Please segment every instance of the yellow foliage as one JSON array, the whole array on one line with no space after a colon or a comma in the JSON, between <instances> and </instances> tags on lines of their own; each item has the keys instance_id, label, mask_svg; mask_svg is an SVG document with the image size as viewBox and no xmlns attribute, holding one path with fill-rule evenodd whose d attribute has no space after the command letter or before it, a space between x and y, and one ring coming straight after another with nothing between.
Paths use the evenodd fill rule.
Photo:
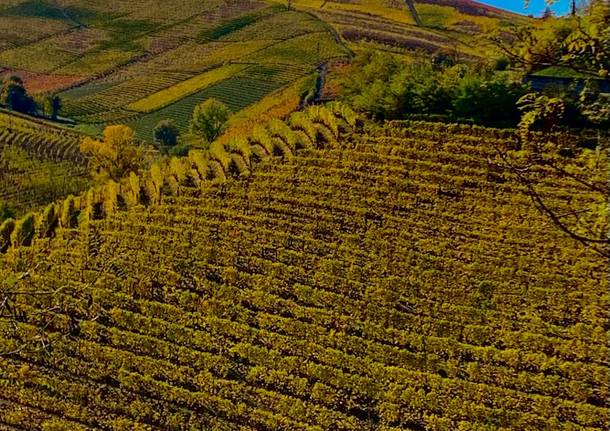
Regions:
<instances>
[{"instance_id":1,"label":"yellow foliage","mask_svg":"<svg viewBox=\"0 0 610 431\"><path fill-rule=\"evenodd\" d=\"M230 118L226 132L218 139L223 142L227 142L236 137L249 135L257 125L264 124L269 122L274 119L286 119L295 111L299 108L300 98L299 92L303 82L306 78L298 80L289 86L274 92L267 96L257 103L241 111Z\"/></svg>"},{"instance_id":2,"label":"yellow foliage","mask_svg":"<svg viewBox=\"0 0 610 431\"><path fill-rule=\"evenodd\" d=\"M143 160L143 149L135 141L135 135L132 129L126 126L120 125L107 126L103 133L103 139L99 140L87 137L83 141L80 147L82 153L88 157L90 166L94 175L99 177L112 179L116 181L123 177L130 171L137 171Z\"/></svg>"}]
</instances>

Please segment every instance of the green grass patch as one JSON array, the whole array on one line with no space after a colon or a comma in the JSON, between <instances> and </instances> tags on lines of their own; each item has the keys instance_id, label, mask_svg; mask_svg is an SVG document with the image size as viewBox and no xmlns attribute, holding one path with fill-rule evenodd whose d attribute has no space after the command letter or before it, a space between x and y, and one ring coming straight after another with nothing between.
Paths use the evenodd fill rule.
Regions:
<instances>
[{"instance_id":1,"label":"green grass patch","mask_svg":"<svg viewBox=\"0 0 610 431\"><path fill-rule=\"evenodd\" d=\"M210 29L207 29L198 34L197 39L200 42L214 41L232 33L240 30L251 25L268 16L281 10L285 10L284 8L276 6L272 6L261 11L241 16Z\"/></svg>"},{"instance_id":2,"label":"green grass patch","mask_svg":"<svg viewBox=\"0 0 610 431\"><path fill-rule=\"evenodd\" d=\"M6 16L25 17L51 19L69 21L93 20L100 17L99 13L88 9L72 6L63 8L51 1L47 0L27 0L17 5L0 11L0 16Z\"/></svg>"},{"instance_id":3,"label":"green grass patch","mask_svg":"<svg viewBox=\"0 0 610 431\"><path fill-rule=\"evenodd\" d=\"M140 48L141 43L137 42L136 39L154 30L159 25L151 21L147 20L116 19L104 23L103 26L109 33L110 39L99 44L97 48L99 50L119 48L126 50L136 50Z\"/></svg>"},{"instance_id":4,"label":"green grass patch","mask_svg":"<svg viewBox=\"0 0 610 431\"><path fill-rule=\"evenodd\" d=\"M62 20L66 18L61 9L49 1L45 0L28 0L15 6L0 11L0 16L8 16L31 17Z\"/></svg>"},{"instance_id":5,"label":"green grass patch","mask_svg":"<svg viewBox=\"0 0 610 431\"><path fill-rule=\"evenodd\" d=\"M248 26L254 23L261 18L256 15L245 15L247 16L240 17L212 29L204 31L198 35L198 39L202 41L210 41L217 40L224 36Z\"/></svg>"},{"instance_id":6,"label":"green grass patch","mask_svg":"<svg viewBox=\"0 0 610 431\"><path fill-rule=\"evenodd\" d=\"M86 134L92 136L99 136L102 134L103 130L103 126L102 126L98 124L79 124L74 127L75 131Z\"/></svg>"}]
</instances>

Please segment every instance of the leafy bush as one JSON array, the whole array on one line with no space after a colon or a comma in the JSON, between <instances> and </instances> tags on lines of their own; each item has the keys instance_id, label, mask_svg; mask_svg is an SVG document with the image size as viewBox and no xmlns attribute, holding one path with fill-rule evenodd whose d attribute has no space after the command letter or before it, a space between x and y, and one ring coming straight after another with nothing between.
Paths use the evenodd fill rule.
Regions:
<instances>
[{"instance_id":1,"label":"leafy bush","mask_svg":"<svg viewBox=\"0 0 610 431\"><path fill-rule=\"evenodd\" d=\"M375 52L368 52L358 57L343 83L345 97L357 110L365 112L376 119L401 119L413 114L434 116L441 115L455 121L471 120L481 124L499 126L515 126L519 120L519 112L516 106L517 101L527 92L527 87L521 83L511 82L504 76L498 74L486 67L462 65L443 67L428 60L417 60L413 62L406 62L390 54Z\"/></svg>"},{"instance_id":2,"label":"leafy bush","mask_svg":"<svg viewBox=\"0 0 610 431\"><path fill-rule=\"evenodd\" d=\"M506 57L500 57L495 61L494 68L497 71L503 71L507 70L510 65L510 60Z\"/></svg>"},{"instance_id":3,"label":"leafy bush","mask_svg":"<svg viewBox=\"0 0 610 431\"><path fill-rule=\"evenodd\" d=\"M21 219L16 222L13 230L11 236L11 244L16 247L19 246L29 246L34 238L35 230L35 219L33 214L29 213Z\"/></svg>"},{"instance_id":4,"label":"leafy bush","mask_svg":"<svg viewBox=\"0 0 610 431\"><path fill-rule=\"evenodd\" d=\"M55 204L49 204L44 210L40 218L37 230L40 237L43 238L47 238L52 236L59 221L58 212L57 208Z\"/></svg>"},{"instance_id":5,"label":"leafy bush","mask_svg":"<svg viewBox=\"0 0 610 431\"><path fill-rule=\"evenodd\" d=\"M64 200L61 210L60 223L63 228L73 228L77 226L78 211L75 204L75 200L73 196L70 196Z\"/></svg>"},{"instance_id":6,"label":"leafy bush","mask_svg":"<svg viewBox=\"0 0 610 431\"><path fill-rule=\"evenodd\" d=\"M6 203L2 202L4 203L0 203L0 222L2 222L5 220L16 217L15 216L15 210Z\"/></svg>"},{"instance_id":7,"label":"leafy bush","mask_svg":"<svg viewBox=\"0 0 610 431\"><path fill-rule=\"evenodd\" d=\"M11 235L14 230L15 226L15 219L9 218L4 221L0 226L0 253L4 253L7 250L11 243Z\"/></svg>"},{"instance_id":8,"label":"leafy bush","mask_svg":"<svg viewBox=\"0 0 610 431\"><path fill-rule=\"evenodd\" d=\"M154 142L165 147L174 147L178 142L178 138L180 133L174 121L170 119L161 120L153 130L153 134Z\"/></svg>"},{"instance_id":9,"label":"leafy bush","mask_svg":"<svg viewBox=\"0 0 610 431\"><path fill-rule=\"evenodd\" d=\"M206 142L211 143L225 130L226 124L231 114L230 109L223 103L213 98L211 98L195 107L191 123L191 132L203 138Z\"/></svg>"},{"instance_id":10,"label":"leafy bush","mask_svg":"<svg viewBox=\"0 0 610 431\"><path fill-rule=\"evenodd\" d=\"M168 151L168 155L172 156L173 157L184 157L188 155L190 150L192 149L192 146L188 143L181 143L173 147Z\"/></svg>"}]
</instances>

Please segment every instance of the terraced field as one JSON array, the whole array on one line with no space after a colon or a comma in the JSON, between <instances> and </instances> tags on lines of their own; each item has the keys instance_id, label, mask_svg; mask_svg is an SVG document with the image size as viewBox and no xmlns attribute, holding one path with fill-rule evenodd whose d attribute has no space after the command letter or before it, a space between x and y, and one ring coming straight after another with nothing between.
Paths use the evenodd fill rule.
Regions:
<instances>
[{"instance_id":1,"label":"terraced field","mask_svg":"<svg viewBox=\"0 0 610 431\"><path fill-rule=\"evenodd\" d=\"M368 124L354 132L355 121L344 122L320 110L291 118L292 129L276 122L252 136L247 144L236 145L206 161L195 154L152 170L150 176L121 186L118 191L129 208L116 211L117 190L89 194L78 229L58 229L52 242L36 239L32 247L17 247L0 259L0 291L19 292L8 296L15 323L0 318L0 429L294 430L606 430L610 425L607 260L554 228L534 207L515 174L502 169L495 152L517 148L514 132L427 123ZM529 167L538 189L551 206L565 209L574 198L584 205L594 200L585 187L542 166ZM586 173L585 164L576 157L572 172Z\"/></svg>"},{"instance_id":2,"label":"terraced field","mask_svg":"<svg viewBox=\"0 0 610 431\"><path fill-rule=\"evenodd\" d=\"M411 53L415 51L434 53L441 51L455 52L466 58L486 57L494 47L479 36L484 32L525 22L527 18L469 0L415 0L414 5L423 25L417 26L403 0L392 1L360 0L345 1L339 0L320 1L314 0L294 0L295 7L308 11L334 26L338 33L356 50L362 45L393 50L400 53Z\"/></svg>"},{"instance_id":3,"label":"terraced field","mask_svg":"<svg viewBox=\"0 0 610 431\"><path fill-rule=\"evenodd\" d=\"M215 94L217 81L226 80L229 91L221 98L233 108L241 109L257 102L272 91L288 86L329 60L348 56L349 52L329 25L307 13L287 9L285 4L275 4L259 0L181 0L164 7L151 0L128 2L114 0L104 6L93 0L16 0L7 5L0 5L0 25L23 20L33 26L41 20L54 24L36 39L13 41L11 34L0 35L0 64L1 75L19 74L32 93L57 93L63 101L63 115L98 129L116 122L138 124L138 136L148 140L157 119L173 119L182 126L189 120L193 106L209 94ZM235 87L237 81L229 79L240 70L253 67L259 69L272 66L282 69L279 75L255 75L262 82L244 81L242 87ZM201 79L207 74L217 75L215 80Z\"/></svg>"},{"instance_id":4,"label":"terraced field","mask_svg":"<svg viewBox=\"0 0 610 431\"><path fill-rule=\"evenodd\" d=\"M181 131L187 131L194 107L203 100L214 98L226 104L233 112L237 112L254 103L273 91L279 88L280 84L268 81L252 79L245 77L234 77L204 89L184 98L179 101L152 113L137 117L126 122L136 133L142 139L149 140L151 131L159 121L169 118L173 119Z\"/></svg>"},{"instance_id":5,"label":"terraced field","mask_svg":"<svg viewBox=\"0 0 610 431\"><path fill-rule=\"evenodd\" d=\"M81 135L68 130L2 112L0 112L0 203L6 203L20 215L71 194L78 194L89 187L84 158L79 149Z\"/></svg>"}]
</instances>

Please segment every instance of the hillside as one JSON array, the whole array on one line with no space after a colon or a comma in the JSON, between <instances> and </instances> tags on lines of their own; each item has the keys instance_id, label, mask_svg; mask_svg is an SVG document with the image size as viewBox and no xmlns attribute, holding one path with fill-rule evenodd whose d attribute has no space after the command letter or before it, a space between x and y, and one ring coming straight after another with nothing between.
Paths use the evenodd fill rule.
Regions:
<instances>
[{"instance_id":1,"label":"hillside","mask_svg":"<svg viewBox=\"0 0 610 431\"><path fill-rule=\"evenodd\" d=\"M0 259L0 291L9 292L0 324L0 429L55 430L346 430L456 430L504 429L519 430L571 429L606 430L610 424L607 260L559 231L535 209L515 174L503 169L495 151L516 148L516 134L508 131L426 123L366 124L355 130L318 109L292 117L292 131L276 123L227 154L205 161L195 154L152 170L150 176L116 187L88 194L78 228L57 230L55 239L36 239L31 247L17 247ZM538 191L557 210L593 202L585 187L543 166L530 166ZM570 169L579 176L584 172L585 161L577 157Z\"/></svg>"},{"instance_id":2,"label":"hillside","mask_svg":"<svg viewBox=\"0 0 610 431\"><path fill-rule=\"evenodd\" d=\"M28 211L38 209L42 206L71 194L77 194L87 189L89 184L85 160L78 147L83 136L72 131L41 121L36 121L4 111L0 111L0 204L6 204L15 211L17 216L21 216Z\"/></svg>"},{"instance_id":3,"label":"hillside","mask_svg":"<svg viewBox=\"0 0 610 431\"><path fill-rule=\"evenodd\" d=\"M214 97L225 103L235 112L258 112L254 107L263 99L293 87L293 93L299 93L304 78L312 74L319 66L335 60L345 61L352 54L346 45L355 50L371 45L379 49L391 49L406 53L421 50L431 53L443 51L471 59L488 57L493 49L482 35L488 31L522 22L525 18L467 0L417 1L415 6L424 26L416 26L404 2L372 0L342 1L294 0L290 11L285 1L243 0L184 1L162 8L153 0L126 2L114 0L104 4L91 0L12 0L0 6L0 32L0 79L18 74L32 94L57 94L63 102L62 115L75 119L87 133L99 133L107 124L124 123L135 129L140 139L151 140L152 129L160 120L173 119L184 133L194 106L203 99ZM288 102L291 107L299 104L297 100Z\"/></svg>"},{"instance_id":4,"label":"hillside","mask_svg":"<svg viewBox=\"0 0 610 431\"><path fill-rule=\"evenodd\" d=\"M162 119L174 119L182 131L186 131L191 113L198 102L211 97L219 99L237 112L290 85L299 85L299 80L315 71L319 65L334 58L345 58L348 52L329 25L311 15L259 0L185 0L163 7L151 0L134 2L112 1L108 4L89 0L71 1L23 0L0 6L0 28L21 26L29 37L7 33L0 35L0 76L20 75L31 93L56 93L63 101L63 114L99 130L108 124L126 123L135 129L141 139L150 140L153 127ZM31 35L29 29L34 27L39 34Z\"/></svg>"},{"instance_id":5,"label":"hillside","mask_svg":"<svg viewBox=\"0 0 610 431\"><path fill-rule=\"evenodd\" d=\"M432 53L441 51L454 52L468 58L483 58L495 50L484 36L488 32L525 23L528 18L469 0L426 0L414 2L415 10L421 21L421 25L417 25L404 0L392 0L388 1L366 0L345 1L335 0L322 1L312 0L293 0L295 6L309 11L334 26L346 41L350 42L353 49L358 49L359 44L371 45L378 49L394 49L400 52L410 52L417 50Z\"/></svg>"}]
</instances>

